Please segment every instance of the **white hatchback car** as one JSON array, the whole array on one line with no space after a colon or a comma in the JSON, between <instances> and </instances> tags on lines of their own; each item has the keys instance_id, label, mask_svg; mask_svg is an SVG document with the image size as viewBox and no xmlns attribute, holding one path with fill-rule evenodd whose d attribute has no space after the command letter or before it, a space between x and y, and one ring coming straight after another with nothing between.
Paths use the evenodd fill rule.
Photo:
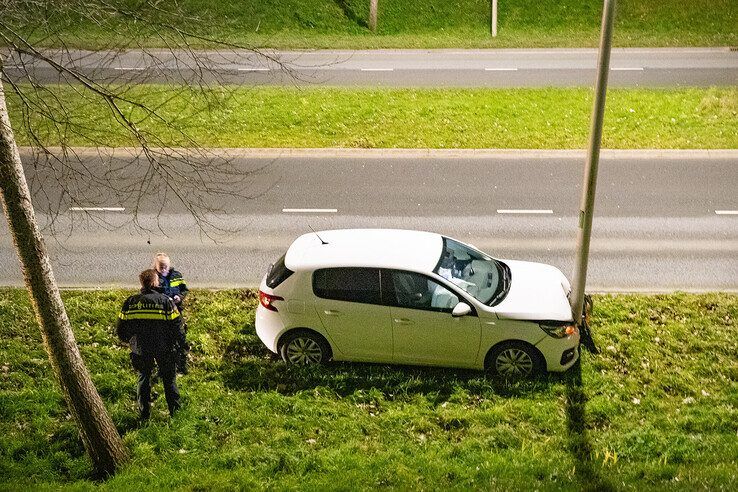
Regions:
<instances>
[{"instance_id":1,"label":"white hatchback car","mask_svg":"<svg viewBox=\"0 0 738 492\"><path fill-rule=\"evenodd\" d=\"M264 344L288 363L308 364L334 360L426 365L483 369L508 377L525 377L544 371L565 372L579 357L579 333L574 323L568 298L571 288L565 276L555 267L537 263L496 259L470 246L435 233L403 230L349 229L310 233L297 238L261 281L256 320L256 332Z\"/></svg>"}]
</instances>

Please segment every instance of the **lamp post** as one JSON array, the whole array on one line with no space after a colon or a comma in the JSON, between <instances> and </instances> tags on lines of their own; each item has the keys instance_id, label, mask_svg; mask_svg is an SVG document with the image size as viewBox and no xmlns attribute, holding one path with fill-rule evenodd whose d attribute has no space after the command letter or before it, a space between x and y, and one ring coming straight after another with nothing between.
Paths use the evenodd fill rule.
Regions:
<instances>
[{"instance_id":1,"label":"lamp post","mask_svg":"<svg viewBox=\"0 0 738 492\"><path fill-rule=\"evenodd\" d=\"M491 15L490 19L491 23L490 28L492 37L497 37L497 27L498 21L497 23L498 0L491 0Z\"/></svg>"},{"instance_id":2,"label":"lamp post","mask_svg":"<svg viewBox=\"0 0 738 492\"><path fill-rule=\"evenodd\" d=\"M617 0L604 0L601 35L598 62L598 69L591 123L590 139L585 167L581 201L579 215L579 226L577 240L575 268L573 278L573 288L570 298L574 320L581 327L583 323L583 313L586 281L591 234L598 167L608 78L615 4Z\"/></svg>"}]
</instances>

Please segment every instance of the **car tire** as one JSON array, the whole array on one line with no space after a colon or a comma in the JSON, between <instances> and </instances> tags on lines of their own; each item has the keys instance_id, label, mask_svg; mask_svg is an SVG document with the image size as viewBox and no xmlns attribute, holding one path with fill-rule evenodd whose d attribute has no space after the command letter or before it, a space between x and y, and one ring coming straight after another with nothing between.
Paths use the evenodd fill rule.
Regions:
<instances>
[{"instance_id":1,"label":"car tire","mask_svg":"<svg viewBox=\"0 0 738 492\"><path fill-rule=\"evenodd\" d=\"M492 348L485 359L485 368L490 374L508 379L530 379L544 372L545 368L544 360L541 354L532 345L522 342L512 341L500 344Z\"/></svg>"},{"instance_id":2,"label":"car tire","mask_svg":"<svg viewBox=\"0 0 738 492\"><path fill-rule=\"evenodd\" d=\"M315 332L307 330L297 330L288 333L280 344L280 355L286 364L301 365L314 365L327 362L331 357L331 349L324 337Z\"/></svg>"}]
</instances>

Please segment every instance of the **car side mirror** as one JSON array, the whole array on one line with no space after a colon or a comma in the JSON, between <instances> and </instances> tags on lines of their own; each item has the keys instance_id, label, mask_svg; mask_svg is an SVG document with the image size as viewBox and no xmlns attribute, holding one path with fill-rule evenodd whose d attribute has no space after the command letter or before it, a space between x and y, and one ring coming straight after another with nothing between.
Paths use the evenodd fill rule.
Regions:
<instances>
[{"instance_id":1,"label":"car side mirror","mask_svg":"<svg viewBox=\"0 0 738 492\"><path fill-rule=\"evenodd\" d=\"M453 309L451 313L453 317L462 317L467 315L471 313L472 311L471 307L467 304L463 302L459 302Z\"/></svg>"}]
</instances>

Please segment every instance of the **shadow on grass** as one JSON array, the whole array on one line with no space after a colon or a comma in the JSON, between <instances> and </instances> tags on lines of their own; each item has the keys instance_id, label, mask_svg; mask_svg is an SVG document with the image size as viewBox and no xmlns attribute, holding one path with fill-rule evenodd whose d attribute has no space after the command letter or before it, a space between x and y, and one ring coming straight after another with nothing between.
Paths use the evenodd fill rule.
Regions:
<instances>
[{"instance_id":1,"label":"shadow on grass","mask_svg":"<svg viewBox=\"0 0 738 492\"><path fill-rule=\"evenodd\" d=\"M566 407L568 438L568 447L575 459L576 465L576 474L582 485L584 490L601 491L615 491L615 487L605 478L600 475L598 463L594 460L592 446L588 434L586 410L587 397L583 387L581 362L581 358L572 369L566 373Z\"/></svg>"},{"instance_id":2,"label":"shadow on grass","mask_svg":"<svg viewBox=\"0 0 738 492\"><path fill-rule=\"evenodd\" d=\"M353 10L346 0L333 0L336 4L342 11L345 17L351 21L364 28L368 28L368 24L366 20L358 16Z\"/></svg>"},{"instance_id":3,"label":"shadow on grass","mask_svg":"<svg viewBox=\"0 0 738 492\"><path fill-rule=\"evenodd\" d=\"M435 402L445 402L451 395L460 391L479 397L493 394L503 396L522 396L546 390L552 377L543 377L530 381L510 382L490 377L481 371L457 369L363 363L334 362L321 366L295 366L285 364L268 353L253 340L243 340L227 350L222 359L221 376L227 388L239 391L274 391L289 395L318 388L326 389L341 397L363 392L380 391L383 398L390 400L418 395L422 395Z\"/></svg>"}]
</instances>

